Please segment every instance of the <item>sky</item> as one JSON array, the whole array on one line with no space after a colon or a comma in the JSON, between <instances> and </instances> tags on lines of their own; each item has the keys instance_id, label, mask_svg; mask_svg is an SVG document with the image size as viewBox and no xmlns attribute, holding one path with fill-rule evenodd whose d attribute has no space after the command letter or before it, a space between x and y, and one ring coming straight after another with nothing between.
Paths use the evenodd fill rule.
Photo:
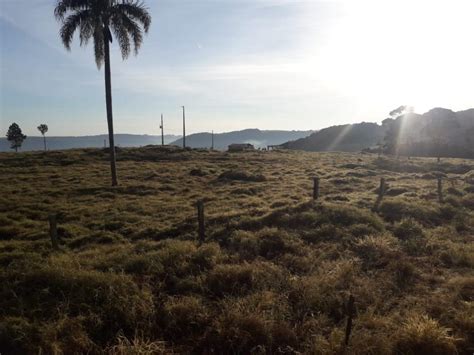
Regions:
<instances>
[{"instance_id":1,"label":"sky","mask_svg":"<svg viewBox=\"0 0 474 355\"><path fill-rule=\"evenodd\" d=\"M474 1L470 0L156 0L144 0L152 17L152 24L138 55L123 61L115 44L112 51L112 78L115 133L159 134L159 116L164 113L166 134L181 134L181 106L186 105L187 133L207 131L223 132L248 128L296 130L319 129L338 124L382 121L392 109L401 105L412 105L420 114L434 107L445 107L456 111L474 107L473 85L474 81ZM99 71L95 64L92 46L79 47L77 37L70 53L62 46L58 33L60 25L52 15L56 0L0 0L0 131L5 133L12 122L17 122L27 135L40 135L36 128L41 123L48 123L50 136L103 134L107 132L103 70Z\"/></svg>"}]
</instances>

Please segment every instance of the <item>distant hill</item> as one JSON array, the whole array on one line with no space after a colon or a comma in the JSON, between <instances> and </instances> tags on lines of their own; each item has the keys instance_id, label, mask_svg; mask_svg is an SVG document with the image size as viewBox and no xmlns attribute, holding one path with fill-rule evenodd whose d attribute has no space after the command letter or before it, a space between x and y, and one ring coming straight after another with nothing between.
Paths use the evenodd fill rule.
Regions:
<instances>
[{"instance_id":1,"label":"distant hill","mask_svg":"<svg viewBox=\"0 0 474 355\"><path fill-rule=\"evenodd\" d=\"M235 143L248 143L252 144L257 148L263 148L269 145L278 145L290 140L294 140L309 136L309 135L315 131L294 131L272 130L246 129L245 130L235 131L224 133L214 134L214 149L223 150L227 149L228 145ZM211 133L206 132L202 133L192 134L186 137L186 146L193 148L207 148L211 147ZM181 138L171 143L177 145L182 146L182 138Z\"/></svg>"},{"instance_id":2,"label":"distant hill","mask_svg":"<svg viewBox=\"0 0 474 355\"><path fill-rule=\"evenodd\" d=\"M57 150L77 148L91 148L104 147L104 139L108 146L108 135L104 135L82 136L47 137L47 144L48 150ZM116 146L129 147L138 147L153 144L161 144L161 136L149 135L117 134L115 136L115 142ZM21 151L43 150L43 137L34 136L26 138L21 148ZM9 143L6 138L0 138L0 151L11 151ZM165 145L179 138L181 136L171 135L164 135Z\"/></svg>"},{"instance_id":3,"label":"distant hill","mask_svg":"<svg viewBox=\"0 0 474 355\"><path fill-rule=\"evenodd\" d=\"M396 127L397 141L398 141L397 152L402 155L435 156L474 158L474 109L456 112L442 108L435 108L421 115L410 112L397 117L384 120L382 125L371 123L348 124L326 128L312 134L308 137L285 143L285 148L312 151L357 151L373 147L378 144L384 143L384 138L390 128Z\"/></svg>"},{"instance_id":4,"label":"distant hill","mask_svg":"<svg viewBox=\"0 0 474 355\"><path fill-rule=\"evenodd\" d=\"M384 129L376 123L360 123L358 124L349 124L329 127L316 132L307 137L285 143L284 148L311 151L358 151L367 147L374 145L384 137Z\"/></svg>"}]
</instances>

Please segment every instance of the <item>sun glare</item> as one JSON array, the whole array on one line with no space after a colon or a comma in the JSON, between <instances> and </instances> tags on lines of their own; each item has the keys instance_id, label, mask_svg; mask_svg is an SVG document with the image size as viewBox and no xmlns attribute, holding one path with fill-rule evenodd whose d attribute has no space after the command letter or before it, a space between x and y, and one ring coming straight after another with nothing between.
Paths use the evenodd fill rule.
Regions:
<instances>
[{"instance_id":1,"label":"sun glare","mask_svg":"<svg viewBox=\"0 0 474 355\"><path fill-rule=\"evenodd\" d=\"M307 69L324 81L326 86L336 91L350 92L361 105L377 102L389 106L401 103L411 104L420 111L441 105L445 102L454 102L459 105L468 105L464 98L458 98L452 88L456 87L456 92L463 91L467 93L474 79L472 68L474 60L474 50L472 44L472 24L471 17L474 12L474 3L466 1L342 1L342 13L333 22L328 41L322 46L318 43L314 43L314 50L308 57Z\"/></svg>"}]
</instances>

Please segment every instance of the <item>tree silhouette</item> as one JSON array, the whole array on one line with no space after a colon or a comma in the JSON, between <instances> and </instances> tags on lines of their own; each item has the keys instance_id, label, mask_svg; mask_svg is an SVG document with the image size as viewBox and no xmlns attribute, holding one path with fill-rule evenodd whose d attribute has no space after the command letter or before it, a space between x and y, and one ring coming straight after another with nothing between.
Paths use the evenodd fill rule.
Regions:
<instances>
[{"instance_id":1,"label":"tree silhouette","mask_svg":"<svg viewBox=\"0 0 474 355\"><path fill-rule=\"evenodd\" d=\"M46 151L47 149L46 144L46 140L45 133L49 132L48 131L48 126L45 124L40 124L37 128L43 136L44 144L44 150Z\"/></svg>"},{"instance_id":2,"label":"tree silhouette","mask_svg":"<svg viewBox=\"0 0 474 355\"><path fill-rule=\"evenodd\" d=\"M105 66L105 81L106 105L110 153L110 160L112 179L112 186L116 186L118 182L117 178L113 124L110 57L110 45L113 39L112 32L117 40L123 59L128 57L132 48L136 55L143 41L143 32L147 33L151 23L151 18L143 2L135 0L58 0L54 13L57 20L61 22L60 37L65 47L69 51L75 31L79 31L80 46L85 45L92 39L94 43L94 50L96 63L99 70L103 62Z\"/></svg>"},{"instance_id":3,"label":"tree silhouette","mask_svg":"<svg viewBox=\"0 0 474 355\"><path fill-rule=\"evenodd\" d=\"M413 108L410 106L403 105L389 112L390 117L382 121L382 126L385 126L384 146L383 146L386 153L391 154L396 154L398 158L399 146L399 142L401 130L403 116L408 112L413 112Z\"/></svg>"},{"instance_id":4,"label":"tree silhouette","mask_svg":"<svg viewBox=\"0 0 474 355\"><path fill-rule=\"evenodd\" d=\"M11 145L11 149L15 149L16 152L18 152L18 148L20 148L23 142L27 137L27 136L23 134L21 128L16 123L12 123L9 128L6 135L8 141L10 141Z\"/></svg>"}]
</instances>

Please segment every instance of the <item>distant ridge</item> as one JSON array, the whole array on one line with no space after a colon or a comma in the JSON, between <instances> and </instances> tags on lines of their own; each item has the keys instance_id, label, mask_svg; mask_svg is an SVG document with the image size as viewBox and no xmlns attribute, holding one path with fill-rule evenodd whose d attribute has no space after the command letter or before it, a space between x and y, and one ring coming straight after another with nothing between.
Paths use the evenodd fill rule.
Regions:
<instances>
[{"instance_id":1,"label":"distant ridge","mask_svg":"<svg viewBox=\"0 0 474 355\"><path fill-rule=\"evenodd\" d=\"M108 145L108 137L107 133L102 135L82 136L47 136L47 142L48 150L57 150L79 148L99 148L104 147L104 139ZM153 144L161 144L161 136L155 135L115 134L115 145L121 147L138 147ZM20 151L26 151L43 150L43 137L32 136L27 138L23 143ZM0 151L11 151L9 143L6 138L0 138ZM164 135L165 145L179 138L181 136L173 135Z\"/></svg>"},{"instance_id":2,"label":"distant ridge","mask_svg":"<svg viewBox=\"0 0 474 355\"><path fill-rule=\"evenodd\" d=\"M274 130L245 129L243 130L214 134L214 148L218 150L223 150L227 149L228 145L235 143L248 143L252 144L257 148L264 148L270 145L278 145L290 140L294 140L309 136L309 135L315 131L296 131ZM212 134L207 132L186 135L186 146L193 148L211 148ZM182 147L182 138L181 138L171 143Z\"/></svg>"},{"instance_id":3,"label":"distant ridge","mask_svg":"<svg viewBox=\"0 0 474 355\"><path fill-rule=\"evenodd\" d=\"M399 127L397 152L402 155L455 157L466 158L474 158L474 108L457 112L443 108L435 108L423 114L419 114L411 112L403 114L395 118L389 118L383 121L381 125L374 123L363 123L332 126L314 133L307 137L284 143L284 148L309 151L359 151L364 149L373 148L384 143L384 137L391 126Z\"/></svg>"},{"instance_id":4,"label":"distant ridge","mask_svg":"<svg viewBox=\"0 0 474 355\"><path fill-rule=\"evenodd\" d=\"M310 151L358 151L371 146L382 140L384 135L384 129L376 123L364 123L333 126L326 128L314 133L307 137L294 141L287 142L283 145L285 148Z\"/></svg>"}]
</instances>

